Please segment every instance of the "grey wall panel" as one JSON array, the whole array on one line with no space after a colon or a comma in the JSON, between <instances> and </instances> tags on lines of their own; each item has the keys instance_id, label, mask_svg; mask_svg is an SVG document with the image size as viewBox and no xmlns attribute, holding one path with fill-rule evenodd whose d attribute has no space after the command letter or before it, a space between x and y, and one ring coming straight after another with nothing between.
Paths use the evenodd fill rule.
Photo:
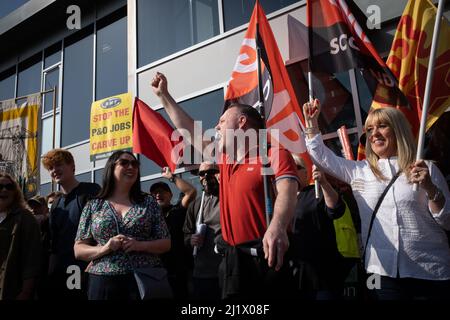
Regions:
<instances>
[{"instance_id":1,"label":"grey wall panel","mask_svg":"<svg viewBox=\"0 0 450 320\"><path fill-rule=\"evenodd\" d=\"M243 40L246 29L238 33L231 35L206 46L180 56L142 72L138 76L138 96L153 107L158 105L159 101L154 95L151 89L150 84L152 78L157 71L164 73L168 77L169 89L176 100L217 85L225 83L229 80ZM270 20L271 27L284 61L288 61L288 44L287 21L287 15L283 15ZM297 17L304 16L304 6L289 13Z\"/></svg>"}]
</instances>

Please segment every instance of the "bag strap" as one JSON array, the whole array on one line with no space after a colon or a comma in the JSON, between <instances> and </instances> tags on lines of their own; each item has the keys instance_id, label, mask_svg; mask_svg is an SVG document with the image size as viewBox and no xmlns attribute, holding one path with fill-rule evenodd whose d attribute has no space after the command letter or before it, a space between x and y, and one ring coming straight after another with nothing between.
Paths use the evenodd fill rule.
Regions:
<instances>
[{"instance_id":1,"label":"bag strap","mask_svg":"<svg viewBox=\"0 0 450 320\"><path fill-rule=\"evenodd\" d=\"M370 222L366 240L362 257L362 261L364 265L365 263L365 256L371 232L373 225L374 220L380 206L388 191L397 179L401 173L401 170L396 173L396 174L391 180L384 190L379 199L373 211Z\"/></svg>"}]
</instances>

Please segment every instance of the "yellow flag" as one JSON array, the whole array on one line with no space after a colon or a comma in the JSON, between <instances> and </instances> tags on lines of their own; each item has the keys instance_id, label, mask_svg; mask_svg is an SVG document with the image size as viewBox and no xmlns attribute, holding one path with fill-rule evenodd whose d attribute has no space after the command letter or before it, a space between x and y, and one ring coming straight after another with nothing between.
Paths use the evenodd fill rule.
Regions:
<instances>
[{"instance_id":1,"label":"yellow flag","mask_svg":"<svg viewBox=\"0 0 450 320\"><path fill-rule=\"evenodd\" d=\"M405 112L413 128L413 132L417 134L419 129L430 54L437 9L430 0L410 0L404 11L398 26L387 62L387 65L398 79L399 87L408 99L411 109ZM426 125L427 131L439 117L450 105L450 26L446 18L442 17L437 47L433 81Z\"/></svg>"}]
</instances>

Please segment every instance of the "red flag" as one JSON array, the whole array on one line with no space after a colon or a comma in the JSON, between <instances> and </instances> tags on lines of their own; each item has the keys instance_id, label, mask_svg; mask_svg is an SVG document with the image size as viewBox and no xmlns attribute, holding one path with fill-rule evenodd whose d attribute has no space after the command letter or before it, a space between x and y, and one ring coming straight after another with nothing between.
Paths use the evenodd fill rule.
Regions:
<instances>
[{"instance_id":1,"label":"red flag","mask_svg":"<svg viewBox=\"0 0 450 320\"><path fill-rule=\"evenodd\" d=\"M180 142L172 141L171 137L174 130L166 120L162 116L136 97L134 106L133 117L133 152L142 154L153 161L161 167L168 166L173 173L176 168L176 163L179 157L179 153L174 152L175 148Z\"/></svg>"},{"instance_id":2,"label":"red flag","mask_svg":"<svg viewBox=\"0 0 450 320\"><path fill-rule=\"evenodd\" d=\"M271 134L270 141L276 141L292 153L301 154L310 165L311 161L307 155L305 144L301 134L302 130L300 122L304 125L304 119L282 58L269 23L259 2L256 1L254 9L228 86L225 98L225 110L233 101L254 106L258 106L259 98L257 68L257 46L261 51L262 85L263 86L266 127ZM274 135L274 129L278 130L279 135Z\"/></svg>"}]
</instances>

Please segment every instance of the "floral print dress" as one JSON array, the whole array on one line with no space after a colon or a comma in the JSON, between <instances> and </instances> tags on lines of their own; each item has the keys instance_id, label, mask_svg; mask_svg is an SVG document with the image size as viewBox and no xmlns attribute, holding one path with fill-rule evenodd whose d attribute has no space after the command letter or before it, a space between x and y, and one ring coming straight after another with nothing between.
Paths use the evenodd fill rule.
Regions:
<instances>
[{"instance_id":1,"label":"floral print dress","mask_svg":"<svg viewBox=\"0 0 450 320\"><path fill-rule=\"evenodd\" d=\"M108 200L96 199L89 201L82 212L78 229L76 240L90 241L95 245L105 245L111 237L117 236L118 232L128 237L131 237L139 241L150 241L160 239L169 239L170 237L168 229L157 203L151 195L146 195L142 203L134 204L127 213L123 217L117 213ZM149 265L154 266L160 266L161 262L157 254L137 252L126 253L122 250L118 250L95 260L93 260L87 271L90 273L100 275L120 275L133 272L133 269Z\"/></svg>"}]
</instances>

